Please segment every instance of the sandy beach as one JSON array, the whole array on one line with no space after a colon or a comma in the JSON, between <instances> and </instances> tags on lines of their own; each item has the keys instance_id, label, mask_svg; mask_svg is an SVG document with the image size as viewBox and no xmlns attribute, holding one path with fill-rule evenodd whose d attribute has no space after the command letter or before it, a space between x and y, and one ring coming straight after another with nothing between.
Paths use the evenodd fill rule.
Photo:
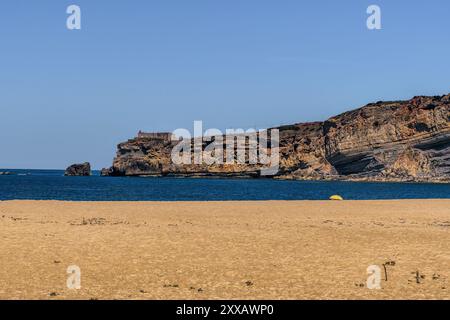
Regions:
<instances>
[{"instance_id":1,"label":"sandy beach","mask_svg":"<svg viewBox=\"0 0 450 320\"><path fill-rule=\"evenodd\" d=\"M345 201L339 202L305 201L233 202L96 202L14 201L0 202L0 299L450 299L450 200L400 200L396 201ZM368 265L379 265L383 271L380 290L371 290L366 287ZM68 289L66 283L68 277L67 268L75 264L81 268L81 289ZM387 282L383 265L386 266Z\"/></svg>"}]
</instances>

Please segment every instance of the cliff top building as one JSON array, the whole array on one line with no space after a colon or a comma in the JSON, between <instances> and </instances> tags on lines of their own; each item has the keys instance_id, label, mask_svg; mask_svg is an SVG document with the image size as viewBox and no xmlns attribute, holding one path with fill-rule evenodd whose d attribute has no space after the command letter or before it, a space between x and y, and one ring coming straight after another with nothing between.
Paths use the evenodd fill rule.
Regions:
<instances>
[{"instance_id":1,"label":"cliff top building","mask_svg":"<svg viewBox=\"0 0 450 320\"><path fill-rule=\"evenodd\" d=\"M149 132L144 132L140 130L138 133L137 137L139 138L143 138L158 139L166 141L171 141L172 133L166 132L155 132L147 133Z\"/></svg>"}]
</instances>

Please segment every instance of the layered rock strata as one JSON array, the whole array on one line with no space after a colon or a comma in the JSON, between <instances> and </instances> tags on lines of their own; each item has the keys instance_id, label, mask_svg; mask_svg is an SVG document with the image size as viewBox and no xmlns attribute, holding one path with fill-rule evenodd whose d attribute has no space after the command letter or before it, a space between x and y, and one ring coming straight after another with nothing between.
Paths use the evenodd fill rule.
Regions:
<instances>
[{"instance_id":1,"label":"layered rock strata","mask_svg":"<svg viewBox=\"0 0 450 320\"><path fill-rule=\"evenodd\" d=\"M338 115L322 122L304 123L278 127L279 133L279 170L271 176L280 179L330 180L392 181L450 182L450 95L430 97L419 96L407 101L379 102L369 104L361 108ZM262 164L199 164L175 165L171 158L171 152L178 141L172 141L166 134L150 135L140 134L139 137L120 143L112 167L104 170L102 175L119 176L206 176L229 177L259 177ZM204 150L208 143L203 142Z\"/></svg>"}]
</instances>

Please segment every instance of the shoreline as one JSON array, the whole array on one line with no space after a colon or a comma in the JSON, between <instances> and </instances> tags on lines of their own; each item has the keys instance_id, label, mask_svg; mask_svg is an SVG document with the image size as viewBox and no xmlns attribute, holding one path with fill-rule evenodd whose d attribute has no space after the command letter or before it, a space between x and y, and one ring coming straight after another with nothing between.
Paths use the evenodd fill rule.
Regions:
<instances>
[{"instance_id":1,"label":"shoreline","mask_svg":"<svg viewBox=\"0 0 450 320\"><path fill-rule=\"evenodd\" d=\"M0 299L268 299L450 299L450 253L450 200L432 200L280 201L144 202L92 202L12 200L0 202L0 283ZM388 267L389 280L381 282L382 290L370 290L365 286L368 266L395 263ZM77 265L81 270L81 290L67 289L67 267ZM425 277L418 280L413 275L417 272Z\"/></svg>"},{"instance_id":2,"label":"shoreline","mask_svg":"<svg viewBox=\"0 0 450 320\"><path fill-rule=\"evenodd\" d=\"M393 178L385 180L378 178L353 177L337 176L331 176L327 178L306 178L287 176L255 176L250 174L246 175L221 173L215 174L214 173L185 175L183 174L169 174L165 175L157 174L116 175L102 175L101 170L95 169L91 170L94 174L82 178L98 177L107 178L159 178L163 179L167 178L172 179L206 179L229 180L262 180L285 181L316 182L327 182L368 183L409 184L434 184L443 185L450 184L450 180L446 179L409 179ZM0 175L1 176L21 176L16 172L25 171L59 171L64 172L64 169L0 169L0 173L5 172L11 173ZM72 178L74 177L66 176L68 178Z\"/></svg>"},{"instance_id":3,"label":"shoreline","mask_svg":"<svg viewBox=\"0 0 450 320\"><path fill-rule=\"evenodd\" d=\"M362 203L366 202L370 204L374 202L395 202L438 201L448 201L450 205L450 197L448 198L419 198L397 199L350 199L336 200L324 199L284 200L225 200L118 200L114 201L106 200L59 200L55 199L51 200L45 199L22 199L0 200L0 204L13 203L26 203L35 202L42 203L79 204L130 204L128 205L137 204L172 204L176 203L183 204L213 204L234 203L238 204L255 203L277 203L281 204L298 203L309 203L309 202L317 204L319 203L323 204L332 203Z\"/></svg>"}]
</instances>

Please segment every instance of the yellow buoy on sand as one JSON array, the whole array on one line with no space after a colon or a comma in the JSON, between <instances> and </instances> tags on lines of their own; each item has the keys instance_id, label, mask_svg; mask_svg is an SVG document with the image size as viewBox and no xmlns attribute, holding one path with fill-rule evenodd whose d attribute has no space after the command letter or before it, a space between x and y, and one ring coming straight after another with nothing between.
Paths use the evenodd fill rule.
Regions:
<instances>
[{"instance_id":1,"label":"yellow buoy on sand","mask_svg":"<svg viewBox=\"0 0 450 320\"><path fill-rule=\"evenodd\" d=\"M340 201L344 200L341 196L337 195L334 195L330 197L330 200L335 200Z\"/></svg>"}]
</instances>

